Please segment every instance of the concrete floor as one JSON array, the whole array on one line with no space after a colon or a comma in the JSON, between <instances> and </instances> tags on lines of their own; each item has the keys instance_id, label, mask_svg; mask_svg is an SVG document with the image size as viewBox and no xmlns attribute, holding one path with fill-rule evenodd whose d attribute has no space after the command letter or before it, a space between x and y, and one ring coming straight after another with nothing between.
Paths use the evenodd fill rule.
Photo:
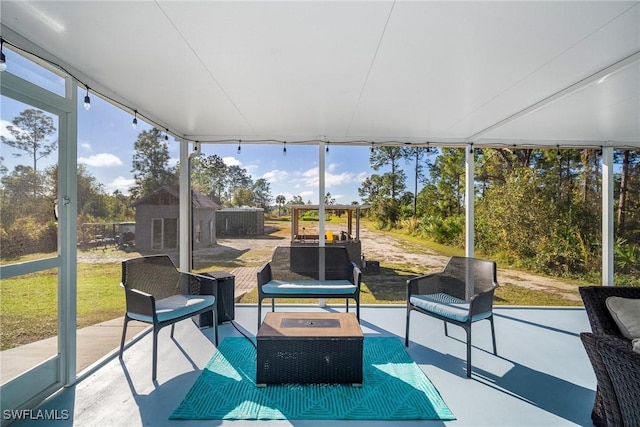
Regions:
<instances>
[{"instance_id":1,"label":"concrete floor","mask_svg":"<svg viewBox=\"0 0 640 427\"><path fill-rule=\"evenodd\" d=\"M120 345L123 323L123 317L121 317L77 330L77 357L76 366L79 374L106 356L116 347ZM58 336L23 345L0 352L0 384L4 384L18 375L57 354L58 350ZM243 295L255 288L257 267L240 267L232 270L235 280L234 298L237 302ZM139 322L133 321L128 324L127 341L131 339L150 325Z\"/></svg>"},{"instance_id":2,"label":"concrete floor","mask_svg":"<svg viewBox=\"0 0 640 427\"><path fill-rule=\"evenodd\" d=\"M572 308L495 308L498 357L492 355L488 321L474 324L473 373L471 380L465 377L464 331L450 326L450 338L444 336L442 322L413 312L411 319L411 341L408 351L439 391L457 419L449 422L429 421L409 421L393 424L436 426L591 426L590 414L595 392L595 377L577 334L590 329L584 310ZM151 335L147 334L128 348L122 361L115 357L91 368L82 381L47 400L40 409L70 411L70 419L47 422L52 426L195 426L260 424L283 426L325 426L327 421L169 421L168 417L181 401L211 357L214 348L211 328L200 330L189 320L177 325L174 341L169 336L169 327L160 333L158 381L151 382ZM366 336L380 335L404 337L405 321L405 305L389 306L362 306L361 325ZM256 335L257 307L253 305L236 305L234 325L249 336ZM323 311L315 305L277 306L277 311ZM387 426L388 422L335 421L330 425ZM241 335L230 322L220 325L221 338ZM42 426L42 420L25 420L11 424L15 426ZM343 311L343 306L325 308L331 311Z\"/></svg>"}]
</instances>

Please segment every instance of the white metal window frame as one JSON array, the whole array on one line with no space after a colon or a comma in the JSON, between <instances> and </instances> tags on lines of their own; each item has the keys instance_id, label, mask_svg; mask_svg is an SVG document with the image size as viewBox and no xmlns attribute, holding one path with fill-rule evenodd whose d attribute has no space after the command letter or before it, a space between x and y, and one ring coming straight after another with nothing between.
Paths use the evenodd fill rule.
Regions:
<instances>
[{"instance_id":1,"label":"white metal window frame","mask_svg":"<svg viewBox=\"0 0 640 427\"><path fill-rule=\"evenodd\" d=\"M50 113L58 117L58 177L57 202L59 207L58 222L58 256L2 266L0 268L0 279L10 278L54 268L58 268L58 353L1 386L2 410L29 408L34 406L60 388L74 384L76 380L76 329L77 305L77 251L76 247L77 219L77 82L70 77L65 76L65 97L60 96L7 71L3 72L0 82L0 91L3 96ZM3 419L2 426L7 422Z\"/></svg>"}]
</instances>

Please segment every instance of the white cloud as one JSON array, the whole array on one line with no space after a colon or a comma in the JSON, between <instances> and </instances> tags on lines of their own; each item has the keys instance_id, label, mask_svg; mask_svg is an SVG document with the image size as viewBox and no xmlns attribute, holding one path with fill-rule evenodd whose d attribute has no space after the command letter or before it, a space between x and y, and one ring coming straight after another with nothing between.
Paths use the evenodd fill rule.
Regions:
<instances>
[{"instance_id":1,"label":"white cloud","mask_svg":"<svg viewBox=\"0 0 640 427\"><path fill-rule=\"evenodd\" d=\"M239 160L232 156L228 156L230 157L226 157L222 158L223 162L228 166L240 166L241 164L241 162Z\"/></svg>"},{"instance_id":2,"label":"white cloud","mask_svg":"<svg viewBox=\"0 0 640 427\"><path fill-rule=\"evenodd\" d=\"M112 154L108 153L102 153L86 157L78 157L78 163L85 164L89 166L96 167L102 167L107 168L120 166L124 163L116 156Z\"/></svg>"},{"instance_id":3,"label":"white cloud","mask_svg":"<svg viewBox=\"0 0 640 427\"><path fill-rule=\"evenodd\" d=\"M308 197L310 197L314 195L315 193L312 191L304 191L297 194L300 196L304 199Z\"/></svg>"},{"instance_id":4,"label":"white cloud","mask_svg":"<svg viewBox=\"0 0 640 427\"><path fill-rule=\"evenodd\" d=\"M172 167L176 166L179 162L179 158L169 158L168 162L168 166L171 167Z\"/></svg>"},{"instance_id":5,"label":"white cloud","mask_svg":"<svg viewBox=\"0 0 640 427\"><path fill-rule=\"evenodd\" d=\"M331 173L331 170L335 170L335 166L326 172L325 173L325 187L328 188L348 184L355 183L360 184L368 175L364 172L359 173L345 172L337 174ZM318 168L316 167L308 170L301 174L304 182L308 186L318 186L319 181Z\"/></svg>"},{"instance_id":6,"label":"white cloud","mask_svg":"<svg viewBox=\"0 0 640 427\"><path fill-rule=\"evenodd\" d=\"M112 181L112 182L105 185L106 190L110 193L113 193L116 189L126 195L129 194L129 189L135 185L135 180L130 178L126 178L121 176L119 176Z\"/></svg>"},{"instance_id":7,"label":"white cloud","mask_svg":"<svg viewBox=\"0 0 640 427\"><path fill-rule=\"evenodd\" d=\"M87 151L92 151L92 148L90 143L88 142L82 141L79 143L79 147Z\"/></svg>"},{"instance_id":8,"label":"white cloud","mask_svg":"<svg viewBox=\"0 0 640 427\"><path fill-rule=\"evenodd\" d=\"M275 169L267 172L262 175L262 178L266 179L268 182L273 183L277 182L288 181L289 179L289 174L287 171Z\"/></svg>"},{"instance_id":9,"label":"white cloud","mask_svg":"<svg viewBox=\"0 0 640 427\"><path fill-rule=\"evenodd\" d=\"M249 175L253 176L253 174L257 172L259 168L259 166L255 164L249 164L251 165L244 166L244 168L247 172Z\"/></svg>"}]
</instances>

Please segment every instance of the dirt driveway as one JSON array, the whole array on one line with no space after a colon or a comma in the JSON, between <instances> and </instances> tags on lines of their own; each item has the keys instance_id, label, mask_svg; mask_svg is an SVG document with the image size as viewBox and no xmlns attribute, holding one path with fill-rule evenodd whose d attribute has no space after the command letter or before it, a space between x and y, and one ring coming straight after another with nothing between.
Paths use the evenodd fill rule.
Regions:
<instances>
[{"instance_id":1,"label":"dirt driveway","mask_svg":"<svg viewBox=\"0 0 640 427\"><path fill-rule=\"evenodd\" d=\"M407 243L387 234L361 227L360 236L362 243L362 252L367 260L376 260L385 265L395 267L400 265L403 270L418 272L427 272L440 270L444 267L449 257L439 255L417 244ZM216 247L197 251L195 255L201 259L226 257L240 257L245 265L260 265L268 260L275 247L279 245L285 245L289 244L288 224L284 223L277 229L272 231L265 237L253 239L219 239ZM558 294L572 301L581 302L580 298L576 291L577 285L569 283L556 279L511 269L499 268L498 273L498 280L500 284L510 284L536 290Z\"/></svg>"}]
</instances>

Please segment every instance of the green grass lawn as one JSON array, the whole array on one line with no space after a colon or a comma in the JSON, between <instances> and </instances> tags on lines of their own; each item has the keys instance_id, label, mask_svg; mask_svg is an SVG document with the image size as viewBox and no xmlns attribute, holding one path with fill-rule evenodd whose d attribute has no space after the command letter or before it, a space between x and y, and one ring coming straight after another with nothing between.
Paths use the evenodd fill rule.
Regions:
<instances>
[{"instance_id":1,"label":"green grass lawn","mask_svg":"<svg viewBox=\"0 0 640 427\"><path fill-rule=\"evenodd\" d=\"M2 280L0 288L0 349L3 350L57 335L58 298L57 281L57 269ZM121 272L120 263L80 263L78 267L78 277L77 320L79 328L123 316L125 311L124 292L119 285Z\"/></svg>"},{"instance_id":2,"label":"green grass lawn","mask_svg":"<svg viewBox=\"0 0 640 427\"><path fill-rule=\"evenodd\" d=\"M57 269L3 280L0 287L0 346L2 350L57 335L58 294L57 289ZM80 328L123 316L125 309L124 293L120 285L121 266L119 262L79 262L78 275L77 323ZM374 275L364 274L362 278L361 304L404 304L406 296L406 279L425 273L422 266L405 263L391 263L381 260L379 274ZM536 290L502 282L495 295L495 305L564 306L570 305L579 306L581 301L565 298L566 293ZM196 261L194 271L230 270L236 267L261 265L270 257L270 253L250 250L231 255L206 257ZM383 232L403 241L413 250L430 250L443 255L461 255L463 251L452 248L446 248L418 237L395 230ZM117 258L125 258L138 255L134 253L125 254L114 249L93 251L90 256ZM271 221L272 233L287 236L289 224L285 222L281 224ZM257 293L256 289L241 298L241 303L257 303ZM283 299L278 302L315 303L317 299L303 300L289 300ZM328 304L342 305L345 301L341 299L329 299Z\"/></svg>"}]
</instances>

